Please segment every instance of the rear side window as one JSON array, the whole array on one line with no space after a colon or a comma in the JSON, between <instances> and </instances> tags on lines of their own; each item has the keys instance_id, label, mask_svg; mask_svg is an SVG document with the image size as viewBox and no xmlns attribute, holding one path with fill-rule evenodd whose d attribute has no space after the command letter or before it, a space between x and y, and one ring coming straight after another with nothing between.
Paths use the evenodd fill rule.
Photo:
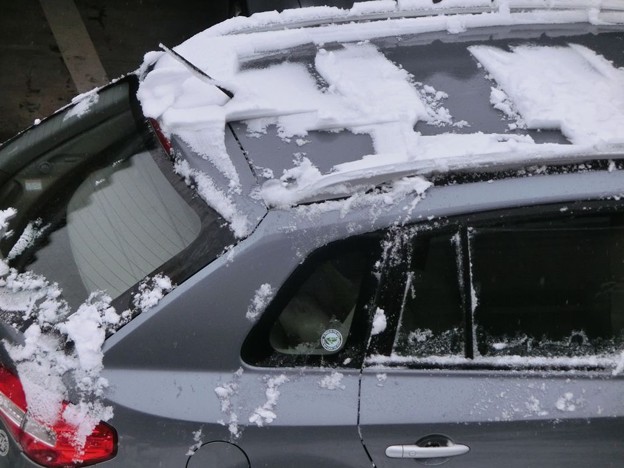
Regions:
<instances>
[{"instance_id":1,"label":"rear side window","mask_svg":"<svg viewBox=\"0 0 624 468\"><path fill-rule=\"evenodd\" d=\"M314 253L293 274L281 288L243 345L242 354L244 360L251 364L266 366L319 365L359 365L366 345L366 338L370 322L369 318L370 304L375 292L374 262L379 256L379 239L354 239L325 247Z\"/></svg>"},{"instance_id":2,"label":"rear side window","mask_svg":"<svg viewBox=\"0 0 624 468\"><path fill-rule=\"evenodd\" d=\"M272 348L279 353L292 354L331 354L339 352L344 346L350 330L361 289L362 279L366 271L366 260L362 252L356 251L335 256L319 263L301 285L286 305L271 328L270 341Z\"/></svg>"}]
</instances>

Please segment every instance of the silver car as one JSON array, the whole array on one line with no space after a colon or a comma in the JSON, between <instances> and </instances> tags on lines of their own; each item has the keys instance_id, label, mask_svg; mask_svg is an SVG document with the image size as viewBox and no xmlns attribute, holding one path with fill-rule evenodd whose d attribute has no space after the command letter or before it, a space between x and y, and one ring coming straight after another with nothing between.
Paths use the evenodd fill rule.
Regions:
<instances>
[{"instance_id":1,"label":"silver car","mask_svg":"<svg viewBox=\"0 0 624 468\"><path fill-rule=\"evenodd\" d=\"M0 467L102 467L399 467L411 463L468 467L621 467L624 460L624 140L620 138L624 112L624 12L619 5L536 6L444 1L425 8L382 1L356 5L351 10L313 9L239 17L208 30L174 49L150 54L141 70L90 93L0 147L1 276L0 285Z\"/></svg>"}]
</instances>

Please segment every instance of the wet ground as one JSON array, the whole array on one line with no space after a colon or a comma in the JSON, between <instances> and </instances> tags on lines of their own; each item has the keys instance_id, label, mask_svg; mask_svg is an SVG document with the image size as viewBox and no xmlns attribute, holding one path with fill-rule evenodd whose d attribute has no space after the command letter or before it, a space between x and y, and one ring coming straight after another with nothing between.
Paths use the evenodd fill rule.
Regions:
<instances>
[{"instance_id":1,"label":"wet ground","mask_svg":"<svg viewBox=\"0 0 624 468\"><path fill-rule=\"evenodd\" d=\"M226 18L229 12L225 1L211 0L179 0L175 2L160 0L23 0L18 2L0 1L0 143L31 124L34 120L48 115L71 100L73 96L137 68L142 61L144 53L158 48L158 44L175 45L213 24Z\"/></svg>"}]
</instances>

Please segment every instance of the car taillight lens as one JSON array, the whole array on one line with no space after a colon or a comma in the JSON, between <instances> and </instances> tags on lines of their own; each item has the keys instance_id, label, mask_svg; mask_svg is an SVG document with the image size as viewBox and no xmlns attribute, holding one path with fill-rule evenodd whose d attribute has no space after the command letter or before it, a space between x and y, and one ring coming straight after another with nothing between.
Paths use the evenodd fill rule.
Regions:
<instances>
[{"instance_id":1,"label":"car taillight lens","mask_svg":"<svg viewBox=\"0 0 624 468\"><path fill-rule=\"evenodd\" d=\"M149 118L148 120L163 148L169 156L172 154L173 149L172 145L170 141L164 134L157 120L153 119L154 118Z\"/></svg>"},{"instance_id":2,"label":"car taillight lens","mask_svg":"<svg viewBox=\"0 0 624 468\"><path fill-rule=\"evenodd\" d=\"M103 422L99 423L94 430L87 438L83 447L77 447L75 443L76 428L61 420L51 426L43 425L28 415L25 395L21 384L17 376L5 368L0 367L0 415L6 426L27 456L34 461L46 467L54 468L69 467L83 467L108 460L116 456L117 446L117 435L115 429Z\"/></svg>"}]
</instances>

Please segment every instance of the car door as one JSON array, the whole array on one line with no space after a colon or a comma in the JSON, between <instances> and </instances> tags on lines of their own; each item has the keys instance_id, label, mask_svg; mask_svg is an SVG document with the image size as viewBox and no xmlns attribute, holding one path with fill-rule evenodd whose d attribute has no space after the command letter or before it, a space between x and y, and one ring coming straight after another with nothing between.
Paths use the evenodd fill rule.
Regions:
<instances>
[{"instance_id":1,"label":"car door","mask_svg":"<svg viewBox=\"0 0 624 468\"><path fill-rule=\"evenodd\" d=\"M394 234L392 253L385 256L386 283L379 298L385 308L388 327L373 338L362 374L360 426L364 443L377 467L401 466L407 458L431 465L448 462L448 466L544 466L553 467L618 466L624 458L624 380L621 375L624 322L624 224L620 206L602 203L527 209L460 220L439 231L417 228Z\"/></svg>"}]
</instances>

